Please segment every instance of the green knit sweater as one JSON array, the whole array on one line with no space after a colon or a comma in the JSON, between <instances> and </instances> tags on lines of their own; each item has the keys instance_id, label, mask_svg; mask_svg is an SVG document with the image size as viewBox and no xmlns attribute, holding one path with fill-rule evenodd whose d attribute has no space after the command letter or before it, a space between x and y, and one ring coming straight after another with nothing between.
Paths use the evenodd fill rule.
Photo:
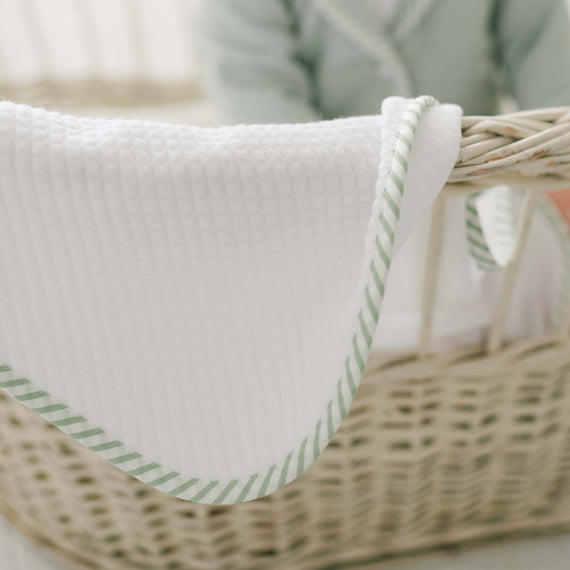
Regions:
<instances>
[{"instance_id":1,"label":"green knit sweater","mask_svg":"<svg viewBox=\"0 0 570 570\"><path fill-rule=\"evenodd\" d=\"M204 82L227 122L299 122L376 113L383 98L394 94L409 95L430 94L442 101L460 104L467 114L496 114L500 95L506 93L514 97L522 108L570 104L570 26L565 0L402 0L393 20L385 31L371 12L369 0L207 0L203 5L200 46Z\"/></svg>"}]
</instances>

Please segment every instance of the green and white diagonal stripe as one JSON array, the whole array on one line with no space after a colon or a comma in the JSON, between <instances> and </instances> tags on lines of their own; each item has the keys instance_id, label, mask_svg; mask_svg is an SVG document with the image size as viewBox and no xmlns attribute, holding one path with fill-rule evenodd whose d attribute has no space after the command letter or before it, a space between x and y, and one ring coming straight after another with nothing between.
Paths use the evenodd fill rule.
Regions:
<instances>
[{"instance_id":1,"label":"green and white diagonal stripe","mask_svg":"<svg viewBox=\"0 0 570 570\"><path fill-rule=\"evenodd\" d=\"M477 204L480 193L468 196L466 206L466 231L470 255L480 269L486 272L493 272L505 266L511 258L516 242L516 222L514 217L513 206L514 202L513 189L505 186L491 189L485 193L492 201L492 212L489 221L488 236L484 230Z\"/></svg>"}]
</instances>

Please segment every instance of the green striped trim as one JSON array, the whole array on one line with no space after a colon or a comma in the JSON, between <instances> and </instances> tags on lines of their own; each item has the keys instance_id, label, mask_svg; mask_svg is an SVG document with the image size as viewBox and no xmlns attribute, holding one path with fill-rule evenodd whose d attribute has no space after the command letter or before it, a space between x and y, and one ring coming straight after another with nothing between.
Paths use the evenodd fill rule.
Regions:
<instances>
[{"instance_id":1,"label":"green striped trim","mask_svg":"<svg viewBox=\"0 0 570 570\"><path fill-rule=\"evenodd\" d=\"M256 474L251 476L245 485L236 499L235 503L240 503L246 500L250 496L250 492L254 484L258 477L258 475Z\"/></svg>"},{"instance_id":2,"label":"green striped trim","mask_svg":"<svg viewBox=\"0 0 570 570\"><path fill-rule=\"evenodd\" d=\"M317 459L321 451L321 432L322 420L319 420L316 426L313 441L313 461Z\"/></svg>"},{"instance_id":3,"label":"green striped trim","mask_svg":"<svg viewBox=\"0 0 570 570\"><path fill-rule=\"evenodd\" d=\"M211 481L193 496L189 499L193 502L199 502L203 499L213 490L219 485L219 481Z\"/></svg>"},{"instance_id":4,"label":"green striped trim","mask_svg":"<svg viewBox=\"0 0 570 570\"><path fill-rule=\"evenodd\" d=\"M7 380L3 382L0 382L0 388L4 389L8 389L24 385L29 384L28 380L21 378L17 378L12 380ZM10 372L10 368L6 369L6 365L2 367L2 372Z\"/></svg>"},{"instance_id":5,"label":"green striped trim","mask_svg":"<svg viewBox=\"0 0 570 570\"><path fill-rule=\"evenodd\" d=\"M477 205L477 200L481 193L470 195L466 202L466 230L469 252L479 269L485 272L493 272L504 267L512 256L516 240L516 230L513 211L513 191L509 188L497 188L486 191L492 193L493 207L490 231L491 235L487 236L483 229L480 215ZM501 261L492 253L490 243L503 252Z\"/></svg>"},{"instance_id":6,"label":"green striped trim","mask_svg":"<svg viewBox=\"0 0 570 570\"><path fill-rule=\"evenodd\" d=\"M148 484L148 485L152 487L159 487L179 476L179 473L175 472L171 472L161 476L154 480L146 483Z\"/></svg>"},{"instance_id":7,"label":"green striped trim","mask_svg":"<svg viewBox=\"0 0 570 570\"><path fill-rule=\"evenodd\" d=\"M168 494L175 497L183 497L185 492L190 488L197 484L199 481L199 479L191 479L186 481L180 485L171 490Z\"/></svg>"},{"instance_id":8,"label":"green striped trim","mask_svg":"<svg viewBox=\"0 0 570 570\"><path fill-rule=\"evenodd\" d=\"M213 502L214 505L223 504L226 498L230 493L240 482L239 480L234 480L229 483L226 486L223 490Z\"/></svg>"},{"instance_id":9,"label":"green striped trim","mask_svg":"<svg viewBox=\"0 0 570 570\"><path fill-rule=\"evenodd\" d=\"M306 447L308 442L308 438L305 438L302 443L299 452L299 454L297 462L297 476L301 475L305 469L305 457Z\"/></svg>"},{"instance_id":10,"label":"green striped trim","mask_svg":"<svg viewBox=\"0 0 570 570\"><path fill-rule=\"evenodd\" d=\"M269 487L273 474L277 467L277 465L273 465L266 474L261 487L257 496L257 498L260 498L266 495L268 492Z\"/></svg>"}]
</instances>

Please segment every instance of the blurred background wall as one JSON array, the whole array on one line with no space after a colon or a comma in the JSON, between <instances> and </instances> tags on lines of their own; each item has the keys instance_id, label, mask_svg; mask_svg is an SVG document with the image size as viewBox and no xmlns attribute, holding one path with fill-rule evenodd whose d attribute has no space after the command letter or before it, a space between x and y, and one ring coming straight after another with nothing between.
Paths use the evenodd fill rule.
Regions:
<instances>
[{"instance_id":1,"label":"blurred background wall","mask_svg":"<svg viewBox=\"0 0 570 570\"><path fill-rule=\"evenodd\" d=\"M48 75L68 80L85 79L94 76L103 76L118 79L145 75L157 79L172 81L181 80L196 74L196 62L191 29L199 0L0 0L0 82L30 82Z\"/></svg>"},{"instance_id":2,"label":"blurred background wall","mask_svg":"<svg viewBox=\"0 0 570 570\"><path fill-rule=\"evenodd\" d=\"M216 111L201 95L198 77L197 36L195 28L200 2L213 0L0 0L0 97L17 101L96 116L116 116L152 118L204 125L217 124Z\"/></svg>"}]
</instances>

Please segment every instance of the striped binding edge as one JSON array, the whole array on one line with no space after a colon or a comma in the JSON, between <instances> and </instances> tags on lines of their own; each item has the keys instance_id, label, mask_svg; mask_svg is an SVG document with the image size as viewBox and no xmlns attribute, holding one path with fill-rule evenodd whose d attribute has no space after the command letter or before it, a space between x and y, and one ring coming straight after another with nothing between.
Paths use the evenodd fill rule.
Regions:
<instances>
[{"instance_id":1,"label":"striped binding edge","mask_svg":"<svg viewBox=\"0 0 570 570\"><path fill-rule=\"evenodd\" d=\"M374 213L368 231L369 240L359 292L361 292L353 335L346 354L344 371L337 383L335 393L311 432L303 439L298 448L288 453L282 461L271 466L264 472L252 474L248 479L210 480L187 477L149 460L111 436L26 379L17 375L8 365L0 365L0 389L87 448L126 473L149 486L174 497L199 503L214 504L234 504L263 497L286 485L304 472L317 458L328 444L346 416L362 377L379 317L392 255L395 234L414 136L423 111L437 102L432 97L424 96L412 101L402 114L389 161L388 173L384 180L378 180L373 208ZM555 209L542 204L541 209L557 229L558 234L568 241L566 228ZM476 208L469 202L468 209L469 230L483 239L482 246L486 247ZM570 274L570 245L566 244L565 253L567 282ZM486 269L495 265L491 256L481 266Z\"/></svg>"},{"instance_id":2,"label":"striped binding edge","mask_svg":"<svg viewBox=\"0 0 570 570\"><path fill-rule=\"evenodd\" d=\"M489 235L484 232L477 204L477 200L481 193L469 195L466 201L466 233L468 244L469 254L479 269L485 272L493 272L504 267L512 257L516 243L516 225L513 207L516 190L509 187L504 186L492 190L490 197L493 205L490 222ZM493 254L490 244L494 246L497 253L501 253L500 257Z\"/></svg>"}]
</instances>

